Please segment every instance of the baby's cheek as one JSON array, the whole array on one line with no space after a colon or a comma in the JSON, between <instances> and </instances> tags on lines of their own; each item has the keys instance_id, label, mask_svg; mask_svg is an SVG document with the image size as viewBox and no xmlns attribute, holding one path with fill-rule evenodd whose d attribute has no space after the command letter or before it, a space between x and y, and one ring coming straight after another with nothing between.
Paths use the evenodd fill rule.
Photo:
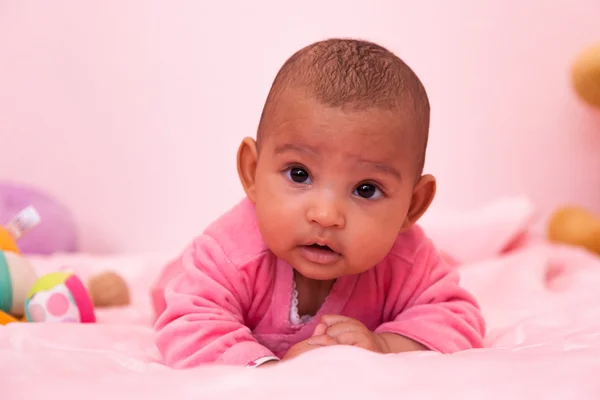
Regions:
<instances>
[{"instance_id":1,"label":"baby's cheek","mask_svg":"<svg viewBox=\"0 0 600 400\"><path fill-rule=\"evenodd\" d=\"M361 272L371 268L382 260L387 256L394 244L397 238L397 230L393 230L388 228L385 223L374 223L365 220L359 223L363 227L360 229L353 229L351 234L349 231L347 246L348 250L347 254L356 272Z\"/></svg>"},{"instance_id":2,"label":"baby's cheek","mask_svg":"<svg viewBox=\"0 0 600 400\"><path fill-rule=\"evenodd\" d=\"M291 239L297 237L298 233L298 224L296 223L292 213L280 205L275 205L271 208L268 204L257 205L257 214L259 229L267 245L273 250L282 247L288 246Z\"/></svg>"},{"instance_id":3,"label":"baby's cheek","mask_svg":"<svg viewBox=\"0 0 600 400\"><path fill-rule=\"evenodd\" d=\"M259 196L256 204L257 216L259 223L264 230L273 231L274 235L295 234L306 221L305 208L303 200L304 196L300 193L288 193L284 190L282 191L271 192L264 195Z\"/></svg>"}]
</instances>

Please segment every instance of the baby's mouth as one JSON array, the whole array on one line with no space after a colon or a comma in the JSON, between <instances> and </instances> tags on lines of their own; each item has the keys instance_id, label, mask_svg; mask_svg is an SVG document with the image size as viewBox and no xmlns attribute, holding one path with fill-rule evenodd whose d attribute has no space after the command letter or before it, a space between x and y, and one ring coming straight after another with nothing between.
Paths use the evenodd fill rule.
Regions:
<instances>
[{"instance_id":1,"label":"baby's mouth","mask_svg":"<svg viewBox=\"0 0 600 400\"><path fill-rule=\"evenodd\" d=\"M329 246L325 245L320 245L316 243L306 246L317 250L334 252Z\"/></svg>"},{"instance_id":2,"label":"baby's mouth","mask_svg":"<svg viewBox=\"0 0 600 400\"><path fill-rule=\"evenodd\" d=\"M301 252L306 259L314 263L319 264L326 265L330 265L335 263L342 258L342 255L337 252L327 245L323 244L314 243L301 246Z\"/></svg>"}]
</instances>

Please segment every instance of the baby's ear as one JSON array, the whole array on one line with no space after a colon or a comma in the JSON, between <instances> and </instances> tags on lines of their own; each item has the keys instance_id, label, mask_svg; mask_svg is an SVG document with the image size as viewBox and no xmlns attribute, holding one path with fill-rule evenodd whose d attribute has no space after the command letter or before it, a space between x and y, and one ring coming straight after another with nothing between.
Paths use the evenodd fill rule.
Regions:
<instances>
[{"instance_id":1,"label":"baby's ear","mask_svg":"<svg viewBox=\"0 0 600 400\"><path fill-rule=\"evenodd\" d=\"M244 138L239 147L237 155L237 168L239 177L245 192L250 201L255 202L255 191L256 173L258 156L256 143L254 139L247 137Z\"/></svg>"},{"instance_id":2,"label":"baby's ear","mask_svg":"<svg viewBox=\"0 0 600 400\"><path fill-rule=\"evenodd\" d=\"M406 230L416 223L427 210L435 197L436 189L436 181L433 175L423 175L414 187L410 207L403 225L403 230Z\"/></svg>"}]
</instances>

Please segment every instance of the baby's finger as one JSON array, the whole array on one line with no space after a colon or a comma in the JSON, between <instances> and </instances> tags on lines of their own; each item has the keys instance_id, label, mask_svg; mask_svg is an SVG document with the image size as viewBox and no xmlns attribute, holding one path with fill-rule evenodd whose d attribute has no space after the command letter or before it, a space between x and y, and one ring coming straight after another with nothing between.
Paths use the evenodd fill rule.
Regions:
<instances>
[{"instance_id":1,"label":"baby's finger","mask_svg":"<svg viewBox=\"0 0 600 400\"><path fill-rule=\"evenodd\" d=\"M325 335L325 334L327 330L327 325L323 323L319 323L315 329L313 333L313 336L318 336Z\"/></svg>"},{"instance_id":2,"label":"baby's finger","mask_svg":"<svg viewBox=\"0 0 600 400\"><path fill-rule=\"evenodd\" d=\"M336 340L337 344L354 346L364 341L364 335L359 332L355 331L347 331L343 332L336 336L335 340Z\"/></svg>"},{"instance_id":3,"label":"baby's finger","mask_svg":"<svg viewBox=\"0 0 600 400\"><path fill-rule=\"evenodd\" d=\"M362 329L361 327L351 323L341 323L328 327L326 331L326 335L333 338L337 338L339 335L350 332L356 332Z\"/></svg>"},{"instance_id":4,"label":"baby's finger","mask_svg":"<svg viewBox=\"0 0 600 400\"><path fill-rule=\"evenodd\" d=\"M351 318L340 315L329 314L321 317L320 323L327 325L328 327L332 326L336 324L345 323L361 323Z\"/></svg>"},{"instance_id":5,"label":"baby's finger","mask_svg":"<svg viewBox=\"0 0 600 400\"><path fill-rule=\"evenodd\" d=\"M306 340L306 344L313 346L329 346L338 344L338 342L334 339L326 335L321 335L317 336L314 336Z\"/></svg>"}]
</instances>

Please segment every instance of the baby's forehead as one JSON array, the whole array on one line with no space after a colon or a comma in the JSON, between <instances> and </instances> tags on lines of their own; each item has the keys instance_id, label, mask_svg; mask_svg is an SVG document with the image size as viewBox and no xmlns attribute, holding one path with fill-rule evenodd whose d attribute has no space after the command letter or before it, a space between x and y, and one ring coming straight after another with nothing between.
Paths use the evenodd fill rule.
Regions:
<instances>
[{"instance_id":1,"label":"baby's forehead","mask_svg":"<svg viewBox=\"0 0 600 400\"><path fill-rule=\"evenodd\" d=\"M360 115L343 113L339 114L323 108L323 112L307 115L291 114L287 116L283 116L268 134L271 149L278 153L288 150L301 151L308 149L308 153L321 154L332 153L369 154L373 157L391 159L397 157L405 149L412 147L409 143L413 134L407 132L396 120L366 113Z\"/></svg>"},{"instance_id":2,"label":"baby's forehead","mask_svg":"<svg viewBox=\"0 0 600 400\"><path fill-rule=\"evenodd\" d=\"M361 152L379 160L412 159L416 150L415 141L416 134L415 129L414 113L408 112L400 105L393 107L376 107L366 103L350 102L335 106L324 103L321 99L301 90L296 90L281 94L274 99L273 105L264 116L262 130L259 130L259 150L265 141L271 142L268 147L272 150L284 148L314 148L318 150L312 153L335 155L346 152L351 156ZM282 154L279 150L275 154Z\"/></svg>"},{"instance_id":3,"label":"baby's forehead","mask_svg":"<svg viewBox=\"0 0 600 400\"><path fill-rule=\"evenodd\" d=\"M405 112L398 108L367 107L356 104L346 104L334 107L323 104L318 101L285 99L275 111L269 115L267 126L272 133L280 135L284 134L299 135L314 132L334 131L338 140L340 135L346 138L368 136L381 138L387 136L391 139L401 139L406 140L409 132L413 130L416 123L413 113Z\"/></svg>"}]
</instances>

